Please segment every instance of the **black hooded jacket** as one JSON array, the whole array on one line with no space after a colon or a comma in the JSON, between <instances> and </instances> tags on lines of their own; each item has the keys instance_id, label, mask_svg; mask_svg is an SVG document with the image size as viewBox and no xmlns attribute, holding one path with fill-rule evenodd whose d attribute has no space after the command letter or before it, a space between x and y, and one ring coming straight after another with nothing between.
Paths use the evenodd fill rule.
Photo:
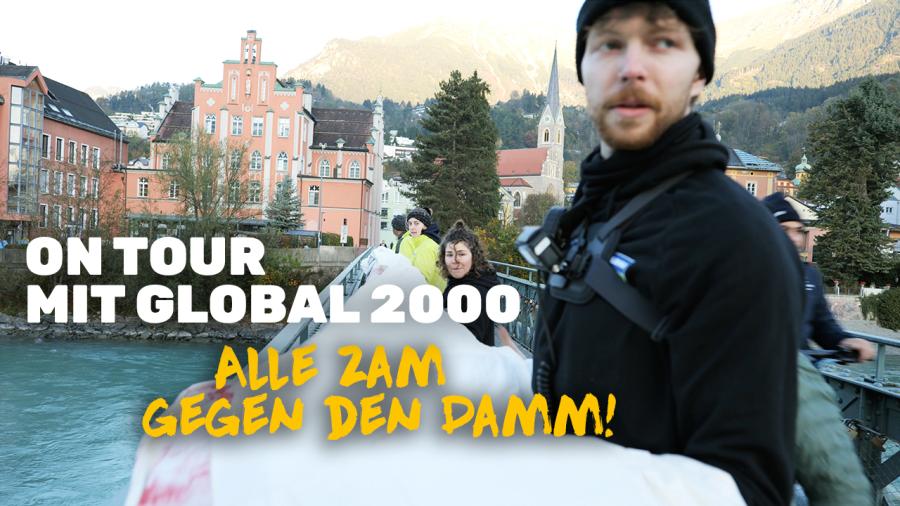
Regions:
<instances>
[{"instance_id":1,"label":"black hooded jacket","mask_svg":"<svg viewBox=\"0 0 900 506\"><path fill-rule=\"evenodd\" d=\"M789 504L792 493L796 392L796 350L802 311L802 272L798 257L777 224L755 198L723 174L728 151L715 140L712 129L693 113L672 126L652 147L641 151L618 151L605 161L597 150L582 163L582 181L576 196L576 206L589 206L592 222L606 221L632 197L685 170L693 173L657 198L625 227L617 250L635 261L624 273L628 281L664 315L660 343L598 296L583 304L562 301L544 293L535 348L533 384L535 391L543 390L539 377L549 377L549 394L554 404L565 393L579 404L588 392L603 400L611 393L618 399L610 427L612 442L657 453L680 453L731 473L748 504Z\"/></svg>"},{"instance_id":2,"label":"black hooded jacket","mask_svg":"<svg viewBox=\"0 0 900 506\"><path fill-rule=\"evenodd\" d=\"M482 271L477 275L471 270L466 276L460 279L456 279L451 276L444 291L444 306L446 309L447 303L447 299L449 292L453 287L461 285L472 285L478 290L481 296L481 310L477 319L472 322L464 324L467 329L482 343L489 346L494 346L495 342L494 335L494 330L495 324L487 315L485 307L487 296L487 292L494 286L499 285L499 280L494 271ZM466 311L466 298L463 298L462 306L461 310Z\"/></svg>"}]
</instances>

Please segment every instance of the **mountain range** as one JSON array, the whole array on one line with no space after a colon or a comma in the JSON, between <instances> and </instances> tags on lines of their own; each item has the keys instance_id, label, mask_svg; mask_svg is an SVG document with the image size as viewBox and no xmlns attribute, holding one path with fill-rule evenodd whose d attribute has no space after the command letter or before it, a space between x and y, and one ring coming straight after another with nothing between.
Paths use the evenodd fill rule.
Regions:
<instances>
[{"instance_id":1,"label":"mountain range","mask_svg":"<svg viewBox=\"0 0 900 506\"><path fill-rule=\"evenodd\" d=\"M571 29L547 27L542 30L525 30L493 20L477 22L437 21L383 37L369 37L358 40L336 39L329 42L317 56L288 71L285 76L324 84L341 98L361 102L381 94L394 100L419 103L434 95L440 81L447 79L451 70L458 69L465 74L475 70L491 87L491 102L507 100L514 91L529 90L540 93L546 90L554 48L559 50L560 95L563 102L572 105L583 105L583 92L577 81L574 65L574 39ZM751 93L780 86L819 87L861 76L897 72L900 65L900 3L895 0L787 0L775 6L718 24L717 69L716 77L704 99Z\"/></svg>"}]
</instances>

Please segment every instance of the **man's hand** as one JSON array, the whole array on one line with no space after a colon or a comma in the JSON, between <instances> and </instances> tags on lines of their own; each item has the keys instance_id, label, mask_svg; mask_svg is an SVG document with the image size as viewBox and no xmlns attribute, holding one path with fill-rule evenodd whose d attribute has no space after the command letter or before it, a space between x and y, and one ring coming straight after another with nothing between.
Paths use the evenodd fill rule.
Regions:
<instances>
[{"instance_id":1,"label":"man's hand","mask_svg":"<svg viewBox=\"0 0 900 506\"><path fill-rule=\"evenodd\" d=\"M865 362L874 359L875 355L875 346L870 342L860 338L847 338L840 341L838 345L856 351L858 355L858 362Z\"/></svg>"}]
</instances>

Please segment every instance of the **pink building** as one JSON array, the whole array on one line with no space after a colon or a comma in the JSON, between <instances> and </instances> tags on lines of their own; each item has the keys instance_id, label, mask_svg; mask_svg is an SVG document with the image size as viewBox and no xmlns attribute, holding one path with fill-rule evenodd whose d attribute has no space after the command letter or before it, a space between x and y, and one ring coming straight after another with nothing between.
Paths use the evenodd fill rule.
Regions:
<instances>
[{"instance_id":1,"label":"pink building","mask_svg":"<svg viewBox=\"0 0 900 506\"><path fill-rule=\"evenodd\" d=\"M88 235L104 221L115 228L123 211L123 173L119 170L128 156L127 143L122 142L120 131L92 99L83 92L43 76L37 66L0 65L0 239L21 239L42 235Z\"/></svg>"},{"instance_id":2,"label":"pink building","mask_svg":"<svg viewBox=\"0 0 900 506\"><path fill-rule=\"evenodd\" d=\"M180 132L187 133L201 129L222 142L243 144L247 150L242 170L248 189L248 219L262 224L266 206L274 200L278 183L292 181L297 189L306 230L348 234L356 246L377 243L379 201L382 173L383 135L383 116L380 97L375 111L331 109L312 109L312 97L302 87L286 84L277 78L277 64L263 60L263 40L252 29L240 41L236 59L223 61L222 81L211 85L198 78L194 81L194 103L175 102L152 141L150 169L131 172L128 179L128 209L132 217L181 213L177 192L172 192L161 173L168 168L164 145Z\"/></svg>"}]
</instances>

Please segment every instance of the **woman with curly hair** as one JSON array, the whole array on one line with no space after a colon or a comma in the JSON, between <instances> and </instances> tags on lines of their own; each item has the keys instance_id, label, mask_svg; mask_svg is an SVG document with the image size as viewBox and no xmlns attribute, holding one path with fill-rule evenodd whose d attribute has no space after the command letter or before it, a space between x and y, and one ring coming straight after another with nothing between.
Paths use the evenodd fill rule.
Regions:
<instances>
[{"instance_id":1,"label":"woman with curly hair","mask_svg":"<svg viewBox=\"0 0 900 506\"><path fill-rule=\"evenodd\" d=\"M444 304L446 308L448 295L451 289L460 285L472 285L481 293L481 309L478 318L472 322L464 324L481 343L490 346L494 346L495 323L487 317L485 305L488 291L494 286L498 285L499 281L493 268L488 262L481 244L476 234L466 226L462 220L458 220L444 237L440 245L439 258L441 273L448 281L444 294ZM516 348L505 329L497 325L503 344ZM462 310L466 311L466 298L462 298Z\"/></svg>"}]
</instances>

